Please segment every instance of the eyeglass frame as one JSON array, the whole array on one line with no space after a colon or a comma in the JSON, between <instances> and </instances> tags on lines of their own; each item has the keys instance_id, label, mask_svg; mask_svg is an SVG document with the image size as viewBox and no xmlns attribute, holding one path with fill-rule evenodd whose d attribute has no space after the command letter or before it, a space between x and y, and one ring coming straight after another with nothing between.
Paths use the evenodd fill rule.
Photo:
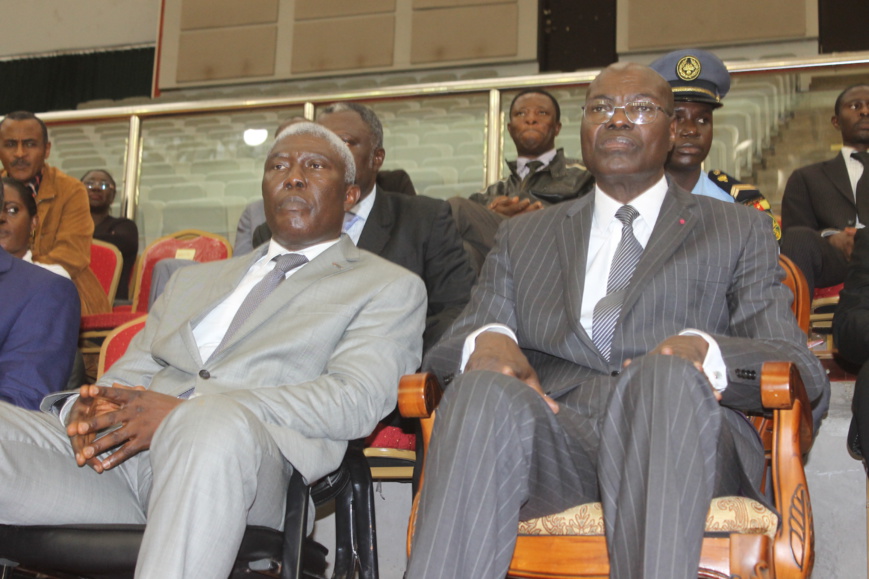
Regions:
<instances>
[{"instance_id":1,"label":"eyeglass frame","mask_svg":"<svg viewBox=\"0 0 869 579\"><path fill-rule=\"evenodd\" d=\"M672 117L672 113L668 113L666 109L659 105L651 101L631 101L622 106L612 106L612 109L606 119L600 122L595 122L587 118L586 105L582 105L583 118L589 120L589 122L598 125L602 125L608 123L612 119L615 114L616 110L621 109L624 114L626 119L632 124L643 125L651 124L657 119L658 111L660 111L664 113L667 118ZM653 118L647 121L641 122L632 119L628 114L627 107L634 105L640 105L642 104L654 106L655 113Z\"/></svg>"},{"instance_id":2,"label":"eyeglass frame","mask_svg":"<svg viewBox=\"0 0 869 579\"><path fill-rule=\"evenodd\" d=\"M83 184L87 190L98 191L106 191L110 189L115 189L115 186L109 182L104 180L100 181L90 181L83 182ZM101 187L97 187L98 184Z\"/></svg>"}]
</instances>

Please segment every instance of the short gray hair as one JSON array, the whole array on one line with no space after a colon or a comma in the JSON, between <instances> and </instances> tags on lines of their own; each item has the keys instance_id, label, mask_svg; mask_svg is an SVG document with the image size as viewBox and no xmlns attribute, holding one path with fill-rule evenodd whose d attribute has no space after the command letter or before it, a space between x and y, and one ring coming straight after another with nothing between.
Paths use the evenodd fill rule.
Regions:
<instances>
[{"instance_id":1,"label":"short gray hair","mask_svg":"<svg viewBox=\"0 0 869 579\"><path fill-rule=\"evenodd\" d=\"M371 132L372 138L371 144L375 148L383 148L383 128L379 119L372 109L366 106L356 102L337 102L331 104L320 110L317 116L317 120L324 116L335 113L352 111L357 113L368 127Z\"/></svg>"},{"instance_id":2,"label":"short gray hair","mask_svg":"<svg viewBox=\"0 0 869 579\"><path fill-rule=\"evenodd\" d=\"M355 184L356 172L355 162L349 149L343 141L336 135L324 127L311 122L296 122L283 129L277 136L275 140L275 144L288 136L297 135L311 135L325 140L329 146L343 161L345 165L345 174L344 178L345 184Z\"/></svg>"}]
</instances>

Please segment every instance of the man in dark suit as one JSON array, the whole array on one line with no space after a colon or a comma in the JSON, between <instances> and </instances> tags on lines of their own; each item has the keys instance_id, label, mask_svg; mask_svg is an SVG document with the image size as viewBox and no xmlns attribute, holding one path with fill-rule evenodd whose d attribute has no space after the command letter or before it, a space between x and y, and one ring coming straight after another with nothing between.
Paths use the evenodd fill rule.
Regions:
<instances>
[{"instance_id":1,"label":"man in dark suit","mask_svg":"<svg viewBox=\"0 0 869 579\"><path fill-rule=\"evenodd\" d=\"M466 310L423 362L448 385L438 416L427 461L408 578L504 577L510 560L519 520L551 514L585 502L602 501L612 578L695 579L706 516L712 496L742 493L764 501L757 488L765 460L759 440L740 410L761 410L759 379L764 361L795 360L813 401L827 400L830 387L820 364L810 351L789 307L791 293L782 285L775 241L763 216L753 209L691 194L666 181L664 165L675 138L672 91L664 79L647 67L619 62L603 71L588 88L581 129L583 158L597 181L593 194L503 224Z\"/></svg>"},{"instance_id":2,"label":"man in dark suit","mask_svg":"<svg viewBox=\"0 0 869 579\"><path fill-rule=\"evenodd\" d=\"M797 169L788 180L782 200L782 253L792 259L805 275L811 292L814 288L836 285L844 281L853 246L855 230L869 224L869 197L864 201L857 195L859 182L864 170L864 159L859 158L869 149L869 84L849 86L838 97L835 104L835 113L831 120L833 126L841 132L843 144L841 153L832 159ZM865 185L869 196L869 181Z\"/></svg>"},{"instance_id":3,"label":"man in dark suit","mask_svg":"<svg viewBox=\"0 0 869 579\"><path fill-rule=\"evenodd\" d=\"M869 456L869 446L864 441L869 440L869 364L865 363L869 360L869 230L864 228L856 232L850 263L833 319L833 336L840 355L860 368L856 381L852 405L853 414L848 436L848 448L854 456L863 459L865 467Z\"/></svg>"},{"instance_id":4,"label":"man in dark suit","mask_svg":"<svg viewBox=\"0 0 869 579\"><path fill-rule=\"evenodd\" d=\"M551 93L539 88L529 88L518 93L510 103L507 130L516 147L517 159L507 162L510 175L468 198L454 197L448 200L461 237L475 269L479 273L486 256L493 246L497 228L506 219L535 211L551 205L576 198L589 192L593 184L593 177L580 162L565 155L564 149L556 149L555 140L561 129L561 113L558 101Z\"/></svg>"},{"instance_id":5,"label":"man in dark suit","mask_svg":"<svg viewBox=\"0 0 869 579\"><path fill-rule=\"evenodd\" d=\"M361 191L360 200L348 213L345 220L345 231L358 246L406 268L420 276L424 280L428 293L428 306L424 345L425 350L434 344L467 303L476 276L463 249L451 217L449 205L442 201L420 196L409 196L384 190L376 184L376 178L385 158L382 125L374 112L364 105L349 102L333 104L323 109L318 116L317 123L336 133L350 149L357 165L357 182ZM271 235L266 224L254 232L254 246L259 245Z\"/></svg>"},{"instance_id":6,"label":"man in dark suit","mask_svg":"<svg viewBox=\"0 0 869 579\"><path fill-rule=\"evenodd\" d=\"M0 399L24 408L36 410L45 395L63 389L69 380L77 345L80 316L80 301L74 285L68 279L13 256L0 247L0 320ZM4 236L5 210L3 186L0 182L0 237Z\"/></svg>"}]
</instances>

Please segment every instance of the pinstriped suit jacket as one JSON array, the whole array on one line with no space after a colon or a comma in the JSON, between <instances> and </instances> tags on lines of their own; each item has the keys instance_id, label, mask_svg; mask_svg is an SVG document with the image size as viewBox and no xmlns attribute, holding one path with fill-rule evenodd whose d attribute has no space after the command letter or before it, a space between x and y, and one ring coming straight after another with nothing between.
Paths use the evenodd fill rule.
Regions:
<instances>
[{"instance_id":1,"label":"pinstriped suit jacket","mask_svg":"<svg viewBox=\"0 0 869 579\"><path fill-rule=\"evenodd\" d=\"M458 370L462 344L468 333L487 323L504 323L517 333L519 344L540 377L544 390L551 393L576 384L589 411L600 416L615 378L610 375L620 369L624 360L641 357L666 338L688 327L709 332L718 341L728 370L728 385L721 404L742 410L761 410L759 383L762 362L773 360L796 361L815 409L816 425L829 402L829 383L817 358L806 348L806 340L789 308L793 296L780 282L784 274L777 265L777 246L764 218L754 209L693 195L671 184L652 234L628 288L613 338L611 360L606 362L580 324L588 242L594 202L593 195L504 222L499 231L497 244L489 255L469 303L443 339L426 357L423 366L439 375L443 384Z\"/></svg>"},{"instance_id":2,"label":"pinstriped suit jacket","mask_svg":"<svg viewBox=\"0 0 869 579\"><path fill-rule=\"evenodd\" d=\"M408 271L356 247L346 236L285 281L258 307L222 349L203 362L191 330L234 290L251 265L267 251L265 246L248 256L179 269L150 311L145 328L133 340L126 353L98 383L109 386L115 381L129 386L142 385L162 393L178 395L195 386L197 394L220 394L238 401L262 420L285 456L310 482L338 468L348 441L365 436L395 407L398 378L417 369L420 360L426 303L425 287L420 279Z\"/></svg>"}]
</instances>

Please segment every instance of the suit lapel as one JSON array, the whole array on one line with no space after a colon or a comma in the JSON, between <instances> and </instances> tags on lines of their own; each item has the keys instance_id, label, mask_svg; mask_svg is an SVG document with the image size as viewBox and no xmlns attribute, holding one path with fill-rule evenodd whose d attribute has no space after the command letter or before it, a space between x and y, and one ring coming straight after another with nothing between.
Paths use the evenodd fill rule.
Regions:
<instances>
[{"instance_id":1,"label":"suit lapel","mask_svg":"<svg viewBox=\"0 0 869 579\"><path fill-rule=\"evenodd\" d=\"M822 167L824 172L840 194L846 199L848 203L856 209L856 205L850 179L845 161L843 156L840 154L834 158L823 163Z\"/></svg>"},{"instance_id":2,"label":"suit lapel","mask_svg":"<svg viewBox=\"0 0 869 579\"><path fill-rule=\"evenodd\" d=\"M582 342L593 351L597 351L592 341L581 325L581 315L589 240L594 206L593 201L595 195L586 195L575 203L573 207L566 213L557 233L557 245L561 271L565 272L563 281L565 285L564 292L569 321L574 331Z\"/></svg>"},{"instance_id":3,"label":"suit lapel","mask_svg":"<svg viewBox=\"0 0 869 579\"><path fill-rule=\"evenodd\" d=\"M621 308L619 324L616 325L617 330L622 319L643 293L648 281L675 252L698 222L699 218L694 210L695 202L692 195L671 183L649 240L630 282Z\"/></svg>"},{"instance_id":4,"label":"suit lapel","mask_svg":"<svg viewBox=\"0 0 869 579\"><path fill-rule=\"evenodd\" d=\"M220 360L236 343L242 340L272 318L312 284L327 277L348 271L354 267L354 263L358 258L358 250L347 235L343 235L339 241L283 282L252 312L250 316L226 344L212 355L209 362Z\"/></svg>"},{"instance_id":5,"label":"suit lapel","mask_svg":"<svg viewBox=\"0 0 869 579\"><path fill-rule=\"evenodd\" d=\"M378 188L371 211L366 221L359 239L358 247L379 255L388 241L395 220L395 216L388 197Z\"/></svg>"},{"instance_id":6,"label":"suit lapel","mask_svg":"<svg viewBox=\"0 0 869 579\"><path fill-rule=\"evenodd\" d=\"M202 293L192 314L180 328L178 333L193 362L197 368L202 365L199 349L193 334L193 330L214 308L225 300L233 292L252 265L266 253L268 246L267 244L252 253L249 259L239 259L226 262L226 268L222 275L202 285Z\"/></svg>"}]
</instances>

